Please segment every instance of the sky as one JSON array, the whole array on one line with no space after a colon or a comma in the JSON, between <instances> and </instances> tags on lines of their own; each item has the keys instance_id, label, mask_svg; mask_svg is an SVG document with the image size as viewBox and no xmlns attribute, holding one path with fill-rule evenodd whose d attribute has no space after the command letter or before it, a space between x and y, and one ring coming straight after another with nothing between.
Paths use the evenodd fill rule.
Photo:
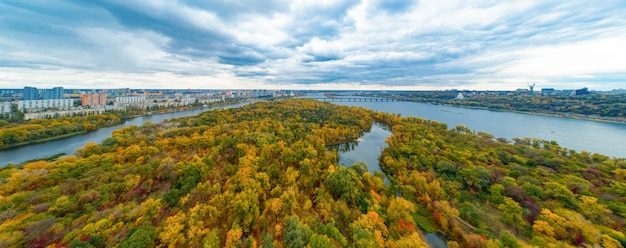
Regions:
<instances>
[{"instance_id":1,"label":"sky","mask_svg":"<svg viewBox=\"0 0 626 248\"><path fill-rule=\"evenodd\" d=\"M608 90L626 87L626 0L589 1L529 0L335 0L97 0L1 0L0 5L0 88L21 88L25 86L79 88L261 89L441 90L445 89L508 90L525 88L530 81L540 88Z\"/></svg>"}]
</instances>

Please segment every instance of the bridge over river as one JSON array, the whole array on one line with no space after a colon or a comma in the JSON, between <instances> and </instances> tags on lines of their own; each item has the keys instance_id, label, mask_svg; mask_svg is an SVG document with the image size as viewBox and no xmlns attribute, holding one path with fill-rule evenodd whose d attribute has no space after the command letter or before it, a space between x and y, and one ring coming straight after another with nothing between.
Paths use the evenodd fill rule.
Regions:
<instances>
[{"instance_id":1,"label":"bridge over river","mask_svg":"<svg viewBox=\"0 0 626 248\"><path fill-rule=\"evenodd\" d=\"M320 97L318 98L306 98L309 99L313 99L321 101L340 102L394 102L399 101L399 100L388 98L365 97L346 97L328 98Z\"/></svg>"}]
</instances>

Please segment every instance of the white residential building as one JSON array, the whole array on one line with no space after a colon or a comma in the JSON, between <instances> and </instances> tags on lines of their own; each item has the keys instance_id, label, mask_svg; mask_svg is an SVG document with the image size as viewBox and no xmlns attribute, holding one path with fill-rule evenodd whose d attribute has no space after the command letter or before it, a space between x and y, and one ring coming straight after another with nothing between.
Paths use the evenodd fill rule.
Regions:
<instances>
[{"instance_id":1,"label":"white residential building","mask_svg":"<svg viewBox=\"0 0 626 248\"><path fill-rule=\"evenodd\" d=\"M185 106L193 104L196 102L197 98L193 97L184 97L180 99L181 102L183 106Z\"/></svg>"},{"instance_id":2,"label":"white residential building","mask_svg":"<svg viewBox=\"0 0 626 248\"><path fill-rule=\"evenodd\" d=\"M89 108L83 109L61 110L51 111L47 111L31 113L26 113L24 117L25 120L36 119L53 118L69 116L74 116L79 114L84 115L88 115L101 114L105 113L105 106L100 106L98 107Z\"/></svg>"},{"instance_id":3,"label":"white residential building","mask_svg":"<svg viewBox=\"0 0 626 248\"><path fill-rule=\"evenodd\" d=\"M147 100L146 96L129 96L125 97L116 97L114 103L114 108L117 109L125 109L129 108L142 109L146 109L147 104Z\"/></svg>"},{"instance_id":4,"label":"white residential building","mask_svg":"<svg viewBox=\"0 0 626 248\"><path fill-rule=\"evenodd\" d=\"M43 100L22 100L18 101L18 110L23 111L21 110L42 109L54 108L61 109L68 109L74 106L74 99L45 99Z\"/></svg>"},{"instance_id":5,"label":"white residential building","mask_svg":"<svg viewBox=\"0 0 626 248\"><path fill-rule=\"evenodd\" d=\"M9 113L11 112L11 102L0 102L0 114Z\"/></svg>"},{"instance_id":6,"label":"white residential building","mask_svg":"<svg viewBox=\"0 0 626 248\"><path fill-rule=\"evenodd\" d=\"M138 103L146 101L146 96L129 96L125 97L117 97L115 98L115 102L122 103Z\"/></svg>"}]
</instances>

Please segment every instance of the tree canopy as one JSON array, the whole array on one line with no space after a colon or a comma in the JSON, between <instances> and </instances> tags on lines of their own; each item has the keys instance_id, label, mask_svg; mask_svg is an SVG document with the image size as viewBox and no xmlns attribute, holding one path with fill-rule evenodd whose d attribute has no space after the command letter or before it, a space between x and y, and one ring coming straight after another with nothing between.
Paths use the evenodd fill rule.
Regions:
<instances>
[{"instance_id":1,"label":"tree canopy","mask_svg":"<svg viewBox=\"0 0 626 248\"><path fill-rule=\"evenodd\" d=\"M119 130L101 144L88 144L74 154L51 162L39 161L0 169L0 247L134 247L138 245L170 247L428 247L421 235L425 232L440 232L448 238L450 247L550 247L587 246L622 247L626 241L623 228L626 215L626 161L595 154L573 152L548 141L521 139L512 144L460 127L450 129L443 123L301 99L257 103L234 109L208 111L199 115ZM338 153L326 147L355 139L375 121L383 122L392 126L393 135L388 138L389 146L381 153L380 162L390 182L385 186L382 174L372 175L359 164L349 167L337 166Z\"/></svg>"}]
</instances>

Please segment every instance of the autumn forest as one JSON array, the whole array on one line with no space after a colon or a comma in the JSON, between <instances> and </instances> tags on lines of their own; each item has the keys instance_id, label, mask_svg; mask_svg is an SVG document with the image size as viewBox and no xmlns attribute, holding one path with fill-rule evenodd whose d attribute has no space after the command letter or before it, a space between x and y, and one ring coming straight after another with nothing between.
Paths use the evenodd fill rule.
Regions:
<instances>
[{"instance_id":1,"label":"autumn forest","mask_svg":"<svg viewBox=\"0 0 626 248\"><path fill-rule=\"evenodd\" d=\"M199 115L120 129L100 144L89 143L71 155L52 161L37 161L0 168L0 247L429 247L425 240L425 233L437 233L445 238L449 247L626 247L626 160L567 149L552 141L518 138L510 141L461 126L449 127L444 123L303 99L251 103L239 108L207 111ZM379 159L383 172L370 172L362 162L345 167L337 164L339 153L328 147L355 140L375 122L388 124L392 132Z\"/></svg>"}]
</instances>

